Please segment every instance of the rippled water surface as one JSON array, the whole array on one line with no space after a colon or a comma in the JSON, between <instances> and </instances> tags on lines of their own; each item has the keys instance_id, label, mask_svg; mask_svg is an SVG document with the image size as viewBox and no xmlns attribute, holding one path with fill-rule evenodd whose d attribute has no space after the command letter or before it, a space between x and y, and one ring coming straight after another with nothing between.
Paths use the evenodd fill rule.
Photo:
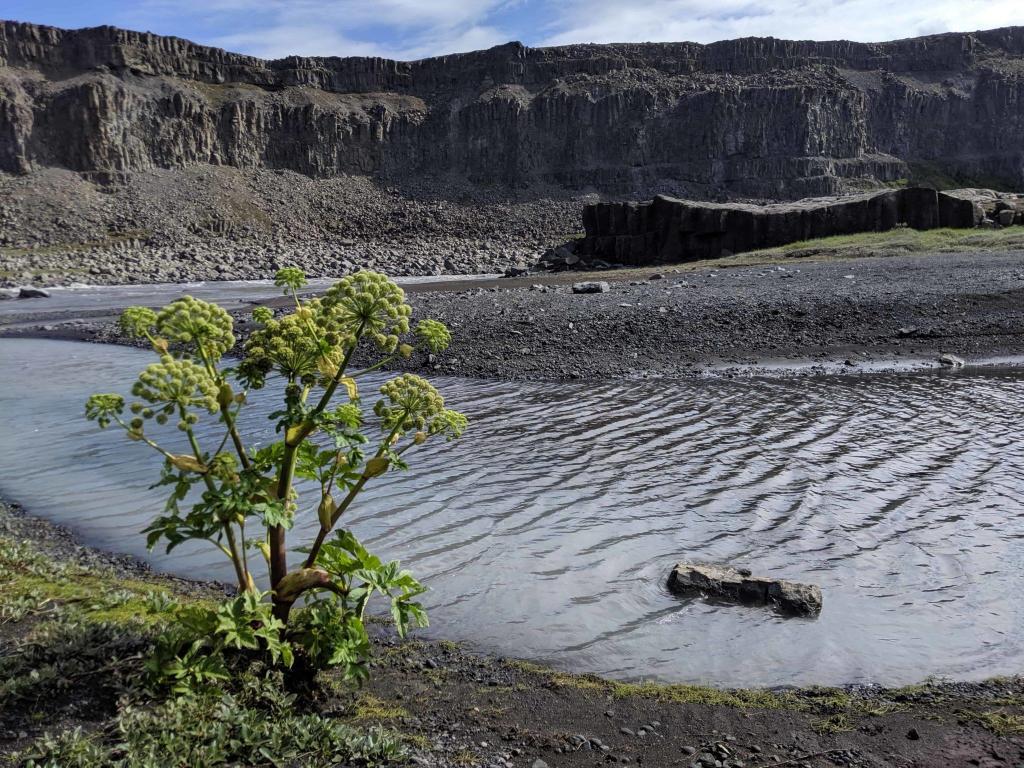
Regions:
<instances>
[{"instance_id":1,"label":"rippled water surface","mask_svg":"<svg viewBox=\"0 0 1024 768\"><path fill-rule=\"evenodd\" d=\"M1020 671L1024 650L1024 383L1019 371L979 373L688 382L520 384L438 379L449 403L472 417L471 431L458 443L414 456L412 470L366 493L348 521L362 540L386 557L399 558L430 586L431 633L509 655L550 661L564 668L621 677L747 685L873 681L903 684L932 674L968 678ZM150 355L133 349L52 341L0 340L0 494L76 529L88 542L116 550L145 555L140 529L161 507L160 491L148 490L160 460L114 432L101 432L81 417L83 400L92 391L122 390ZM680 558L727 562L822 585L826 607L818 619L782 619L763 609L715 605L673 597L663 586L670 566ZM203 546L176 560L154 553L156 566L195 576L231 577L216 555ZM268 401L257 397L244 428L271 440ZM316 515L309 512L299 527L312 530Z\"/></svg>"}]
</instances>

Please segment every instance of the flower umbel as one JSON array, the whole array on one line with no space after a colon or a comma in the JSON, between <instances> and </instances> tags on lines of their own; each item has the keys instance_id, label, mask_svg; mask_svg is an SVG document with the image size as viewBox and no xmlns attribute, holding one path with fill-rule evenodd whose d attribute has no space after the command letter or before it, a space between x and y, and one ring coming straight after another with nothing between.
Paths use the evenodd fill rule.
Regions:
<instances>
[{"instance_id":1,"label":"flower umbel","mask_svg":"<svg viewBox=\"0 0 1024 768\"><path fill-rule=\"evenodd\" d=\"M219 387L203 366L199 365L188 359L177 359L165 354L159 363L152 364L142 371L132 390L133 395L154 406L165 406L170 411L176 408L184 410L195 407L204 409L211 413L219 411L218 397ZM148 418L154 416L151 409L134 404L132 410Z\"/></svg>"},{"instance_id":2,"label":"flower umbel","mask_svg":"<svg viewBox=\"0 0 1024 768\"><path fill-rule=\"evenodd\" d=\"M87 419L96 421L101 428L107 427L112 419L122 413L124 408L124 398L117 394L93 394L87 399L85 410Z\"/></svg>"},{"instance_id":3,"label":"flower umbel","mask_svg":"<svg viewBox=\"0 0 1024 768\"><path fill-rule=\"evenodd\" d=\"M324 308L331 316L342 336L355 335L360 330L386 351L391 352L397 348L400 334L408 332L411 308L405 301L404 291L385 275L369 271L362 271L344 278L327 291L323 301Z\"/></svg>"},{"instance_id":4,"label":"flower umbel","mask_svg":"<svg viewBox=\"0 0 1024 768\"><path fill-rule=\"evenodd\" d=\"M442 323L438 321L430 319L425 319L416 324L415 334L420 341L432 352L437 353L444 351L449 346L451 339L451 334L447 327Z\"/></svg>"},{"instance_id":5,"label":"flower umbel","mask_svg":"<svg viewBox=\"0 0 1024 768\"><path fill-rule=\"evenodd\" d=\"M133 337L141 337L147 335L156 322L157 314L151 308L140 306L134 306L124 309L119 320L119 325L125 333Z\"/></svg>"},{"instance_id":6,"label":"flower umbel","mask_svg":"<svg viewBox=\"0 0 1024 768\"><path fill-rule=\"evenodd\" d=\"M226 311L217 305L196 299L190 296L185 296L170 303L157 314L155 323L157 333L170 341L185 344L194 344L201 354L212 361L218 359L235 344L232 318Z\"/></svg>"},{"instance_id":7,"label":"flower umbel","mask_svg":"<svg viewBox=\"0 0 1024 768\"><path fill-rule=\"evenodd\" d=\"M375 404L375 413L382 418L382 429L386 431L397 430L398 434L413 429L423 429L429 421L441 414L444 410L444 399L428 381L414 374L403 374L383 384L379 391L386 397Z\"/></svg>"},{"instance_id":8,"label":"flower umbel","mask_svg":"<svg viewBox=\"0 0 1024 768\"><path fill-rule=\"evenodd\" d=\"M300 268L294 267L287 267L279 270L276 274L274 280L274 284L279 287L283 287L293 292L297 292L301 288L306 285L306 278L304 273Z\"/></svg>"}]
</instances>

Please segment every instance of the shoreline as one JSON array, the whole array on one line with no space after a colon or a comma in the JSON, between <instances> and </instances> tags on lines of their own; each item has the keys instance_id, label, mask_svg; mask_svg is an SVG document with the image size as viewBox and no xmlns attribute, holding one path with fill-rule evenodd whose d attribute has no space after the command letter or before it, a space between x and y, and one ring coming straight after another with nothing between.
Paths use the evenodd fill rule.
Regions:
<instances>
[{"instance_id":1,"label":"shoreline","mask_svg":"<svg viewBox=\"0 0 1024 768\"><path fill-rule=\"evenodd\" d=\"M416 318L432 316L452 328L452 347L437 357L422 355L394 364L393 369L485 379L551 381L618 379L809 375L912 371L940 368L938 357L951 353L971 365L998 364L1020 365L1024 359L1024 250L986 253L909 255L727 266L701 265L580 273L568 272L504 279L416 283L406 288ZM0 336L125 343L109 311L55 312L35 303L15 325L0 326ZM595 294L573 294L573 282L605 281L609 290ZM239 337L247 335L249 309L234 310ZM283 299L264 299L245 303L283 309L289 304Z\"/></svg>"},{"instance_id":2,"label":"shoreline","mask_svg":"<svg viewBox=\"0 0 1024 768\"><path fill-rule=\"evenodd\" d=\"M1004 766L992 756L1024 759L1024 678L998 678L977 682L927 682L898 688L866 686L731 689L693 685L614 681L590 675L578 675L532 662L498 657L440 639L398 641L389 630L381 626L374 636L376 672L367 686L331 705L353 714L354 721L379 723L403 732L416 747L415 764L430 766L478 765L489 766L577 766L632 762L657 766L705 766L703 754L730 766L793 765L820 766L946 766L962 764ZM10 551L10 542L26 543L44 556L107 579L110 587L150 585L195 599L215 599L225 594L224 585L156 573L143 561L82 545L69 529L34 516L21 505L0 502L0 538ZM18 706L0 713L0 755L22 749L49 728L32 721L29 713ZM63 728L90 726L99 712L82 713L73 706L55 720ZM17 622L0 623L0 638L22 637ZM72 704L85 693L72 688L66 695Z\"/></svg>"}]
</instances>

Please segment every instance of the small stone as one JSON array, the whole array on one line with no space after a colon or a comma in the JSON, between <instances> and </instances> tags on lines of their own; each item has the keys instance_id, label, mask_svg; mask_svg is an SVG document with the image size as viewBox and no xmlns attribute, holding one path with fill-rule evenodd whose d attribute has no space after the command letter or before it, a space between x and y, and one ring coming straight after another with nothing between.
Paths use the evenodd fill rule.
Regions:
<instances>
[{"instance_id":1,"label":"small stone","mask_svg":"<svg viewBox=\"0 0 1024 768\"><path fill-rule=\"evenodd\" d=\"M531 768L549 768L549 765L543 760L538 758L532 763Z\"/></svg>"},{"instance_id":2,"label":"small stone","mask_svg":"<svg viewBox=\"0 0 1024 768\"><path fill-rule=\"evenodd\" d=\"M693 746L685 745L680 748L683 754L689 756L696 754L697 750Z\"/></svg>"},{"instance_id":3,"label":"small stone","mask_svg":"<svg viewBox=\"0 0 1024 768\"><path fill-rule=\"evenodd\" d=\"M604 281L589 281L576 283L572 284L572 290L574 294L585 294L602 293L610 291L610 284Z\"/></svg>"},{"instance_id":4,"label":"small stone","mask_svg":"<svg viewBox=\"0 0 1024 768\"><path fill-rule=\"evenodd\" d=\"M621 727L619 730L620 734L630 737L636 736L636 733L632 730L626 727Z\"/></svg>"},{"instance_id":5,"label":"small stone","mask_svg":"<svg viewBox=\"0 0 1024 768\"><path fill-rule=\"evenodd\" d=\"M907 739L917 741L915 740L920 740L921 737L919 731L915 728L910 728L906 735Z\"/></svg>"}]
</instances>

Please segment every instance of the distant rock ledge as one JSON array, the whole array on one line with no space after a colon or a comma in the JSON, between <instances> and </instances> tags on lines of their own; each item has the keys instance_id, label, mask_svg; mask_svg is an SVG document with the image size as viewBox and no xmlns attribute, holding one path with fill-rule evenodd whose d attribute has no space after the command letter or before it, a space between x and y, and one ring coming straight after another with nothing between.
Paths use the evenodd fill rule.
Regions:
<instances>
[{"instance_id":1,"label":"distant rock ledge","mask_svg":"<svg viewBox=\"0 0 1024 768\"><path fill-rule=\"evenodd\" d=\"M674 567L668 579L668 588L677 594L688 595L698 594L748 604L770 606L788 615L809 616L820 613L823 600L819 586L760 576L753 576L749 570L713 565L680 562Z\"/></svg>"},{"instance_id":2,"label":"distant rock ledge","mask_svg":"<svg viewBox=\"0 0 1024 768\"><path fill-rule=\"evenodd\" d=\"M964 190L945 193L920 186L850 196L807 199L791 203L764 205L729 203L725 204L676 199L661 195L644 202L610 202L587 205L582 213L586 236L575 244L575 255L636 266L716 258L742 252L830 236L890 230L903 226L921 230L943 227L966 228L996 223L986 217L990 212L977 195L980 190ZM1016 197L1008 196L1000 202L1008 211L1001 215L1006 225L1021 222Z\"/></svg>"}]
</instances>

